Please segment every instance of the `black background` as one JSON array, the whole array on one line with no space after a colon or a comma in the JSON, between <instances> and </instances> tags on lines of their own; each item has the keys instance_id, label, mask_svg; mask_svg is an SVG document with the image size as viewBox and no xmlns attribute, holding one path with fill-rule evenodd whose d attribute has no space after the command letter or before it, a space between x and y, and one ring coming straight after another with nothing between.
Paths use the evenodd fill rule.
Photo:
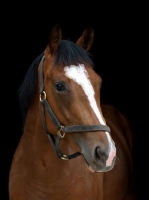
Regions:
<instances>
[{"instance_id":1,"label":"black background","mask_svg":"<svg viewBox=\"0 0 149 200\"><path fill-rule=\"evenodd\" d=\"M148 153L148 121L147 123L148 113L147 99L148 91L148 75L147 71L148 65L146 47L148 50L147 41L147 26L146 22L147 14L144 6L143 10L139 5L107 5L103 7L99 5L88 5L88 8L84 7L80 8L72 3L71 5L50 5L46 4L32 5L9 5L9 10L6 9L5 16L4 27L1 32L5 34L1 39L4 46L3 50L4 54L3 61L4 63L2 67L4 70L1 78L2 100L3 121L2 122L4 141L6 142L1 141L2 145L2 151L3 159L2 164L6 171L6 175L4 179L5 186L5 192L4 197L8 191L8 180L10 167L13 155L21 137L21 115L18 106L18 101L17 90L21 83L32 61L45 49L48 39L49 33L53 25L60 23L63 31L63 35L69 37L75 42L81 35L87 25L92 25L95 30L95 36L94 43L90 51L94 55L96 67L96 72L102 77L103 81L101 92L101 101L112 104L124 112L129 118L135 129L136 144L137 170L138 189L140 194L140 200L147 200L148 191L148 167L147 163Z\"/></svg>"}]
</instances>

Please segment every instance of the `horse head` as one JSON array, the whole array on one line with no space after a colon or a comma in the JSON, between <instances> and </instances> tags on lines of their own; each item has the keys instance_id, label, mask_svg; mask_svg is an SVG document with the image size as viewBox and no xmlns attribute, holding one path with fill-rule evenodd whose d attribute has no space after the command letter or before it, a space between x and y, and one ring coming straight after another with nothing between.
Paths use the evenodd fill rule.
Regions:
<instances>
[{"instance_id":1,"label":"horse head","mask_svg":"<svg viewBox=\"0 0 149 200\"><path fill-rule=\"evenodd\" d=\"M53 146L59 157L65 160L69 160L71 158L75 158L76 156L83 155L88 167L91 172L105 172L111 170L114 165L116 154L116 149L115 144L110 135L110 129L106 124L106 122L102 114L100 103L100 91L102 80L100 76L95 71L93 62L90 56L89 51L92 45L94 37L94 29L90 26L85 29L81 37L74 44L72 41L62 40L62 31L60 25L58 24L52 28L47 46L44 52L44 56L39 66L40 92L40 101L43 107L42 114L44 128L50 139ZM76 151L75 155L69 156L63 154L60 148L60 141L65 140L66 144Z\"/></svg>"}]
</instances>

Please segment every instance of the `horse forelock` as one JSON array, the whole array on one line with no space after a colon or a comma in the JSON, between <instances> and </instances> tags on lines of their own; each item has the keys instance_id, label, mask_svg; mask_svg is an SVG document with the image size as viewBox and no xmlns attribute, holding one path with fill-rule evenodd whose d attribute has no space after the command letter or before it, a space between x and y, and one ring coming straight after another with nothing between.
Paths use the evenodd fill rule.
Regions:
<instances>
[{"instance_id":1,"label":"horse forelock","mask_svg":"<svg viewBox=\"0 0 149 200\"><path fill-rule=\"evenodd\" d=\"M61 40L60 44L58 46L55 58L54 65L56 66L60 65L67 66L74 64L73 65L83 64L87 63L92 67L94 67L94 64L92 60L93 56L92 54L86 51L82 48L76 44L71 41L67 40Z\"/></svg>"}]
</instances>

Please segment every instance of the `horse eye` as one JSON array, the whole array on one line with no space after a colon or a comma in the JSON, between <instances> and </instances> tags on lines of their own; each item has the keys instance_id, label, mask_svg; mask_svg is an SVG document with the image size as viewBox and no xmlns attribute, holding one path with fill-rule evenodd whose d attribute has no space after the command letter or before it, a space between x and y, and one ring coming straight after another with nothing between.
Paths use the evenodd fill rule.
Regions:
<instances>
[{"instance_id":1,"label":"horse eye","mask_svg":"<svg viewBox=\"0 0 149 200\"><path fill-rule=\"evenodd\" d=\"M60 83L56 83L55 86L55 88L59 91L65 90L65 89L64 85Z\"/></svg>"}]
</instances>

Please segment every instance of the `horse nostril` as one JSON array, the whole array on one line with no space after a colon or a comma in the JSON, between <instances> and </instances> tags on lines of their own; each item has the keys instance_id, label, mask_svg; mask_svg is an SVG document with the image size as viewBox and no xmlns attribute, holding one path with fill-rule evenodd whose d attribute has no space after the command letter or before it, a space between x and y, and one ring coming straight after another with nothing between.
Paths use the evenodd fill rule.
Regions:
<instances>
[{"instance_id":1,"label":"horse nostril","mask_svg":"<svg viewBox=\"0 0 149 200\"><path fill-rule=\"evenodd\" d=\"M108 156L105 151L103 151L100 147L96 147L95 152L95 159L100 160L104 162L107 160Z\"/></svg>"},{"instance_id":2,"label":"horse nostril","mask_svg":"<svg viewBox=\"0 0 149 200\"><path fill-rule=\"evenodd\" d=\"M98 146L95 150L95 157L98 159L100 159L100 148Z\"/></svg>"}]
</instances>

